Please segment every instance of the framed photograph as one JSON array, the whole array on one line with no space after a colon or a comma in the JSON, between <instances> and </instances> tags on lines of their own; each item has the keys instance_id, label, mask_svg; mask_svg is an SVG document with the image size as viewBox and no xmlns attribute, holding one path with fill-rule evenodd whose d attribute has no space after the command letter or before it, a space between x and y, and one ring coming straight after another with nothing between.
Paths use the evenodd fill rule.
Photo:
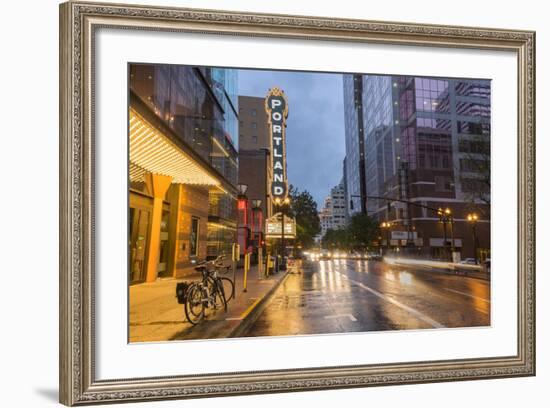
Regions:
<instances>
[{"instance_id":1,"label":"framed photograph","mask_svg":"<svg viewBox=\"0 0 550 408\"><path fill-rule=\"evenodd\" d=\"M535 375L535 32L525 31L142 6L70 2L60 5L60 401L67 405L137 401L523 376Z\"/></svg>"}]
</instances>

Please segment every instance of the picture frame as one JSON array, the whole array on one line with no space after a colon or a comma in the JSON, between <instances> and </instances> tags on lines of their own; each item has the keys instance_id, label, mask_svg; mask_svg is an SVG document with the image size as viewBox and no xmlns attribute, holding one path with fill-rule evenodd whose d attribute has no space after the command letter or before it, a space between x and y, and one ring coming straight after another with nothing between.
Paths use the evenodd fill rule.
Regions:
<instances>
[{"instance_id":1,"label":"picture frame","mask_svg":"<svg viewBox=\"0 0 550 408\"><path fill-rule=\"evenodd\" d=\"M60 328L60 402L69 406L94 403L125 402L326 389L526 376L535 375L535 32L529 31L354 20L162 7L75 2L60 5ZM282 369L188 374L184 375L97 379L96 344L96 263L95 199L98 188L95 176L96 156L95 43L97 30L102 28L148 32L180 32L277 39L319 40L347 44L375 44L385 46L418 46L512 52L517 58L517 184L518 188L517 253L517 352L513 355L375 364L365 364Z\"/></svg>"}]
</instances>

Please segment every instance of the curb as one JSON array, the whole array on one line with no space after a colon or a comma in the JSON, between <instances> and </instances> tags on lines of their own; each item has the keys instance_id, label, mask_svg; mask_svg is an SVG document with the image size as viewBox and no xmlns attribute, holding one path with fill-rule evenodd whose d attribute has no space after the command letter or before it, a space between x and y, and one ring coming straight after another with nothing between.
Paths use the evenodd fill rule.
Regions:
<instances>
[{"instance_id":1,"label":"curb","mask_svg":"<svg viewBox=\"0 0 550 408\"><path fill-rule=\"evenodd\" d=\"M287 269L284 276L276 283L245 317L240 324L231 331L227 337L228 338L243 337L242 335L254 324L259 317L261 313L265 310L269 301L275 292L289 277L290 271Z\"/></svg>"}]
</instances>

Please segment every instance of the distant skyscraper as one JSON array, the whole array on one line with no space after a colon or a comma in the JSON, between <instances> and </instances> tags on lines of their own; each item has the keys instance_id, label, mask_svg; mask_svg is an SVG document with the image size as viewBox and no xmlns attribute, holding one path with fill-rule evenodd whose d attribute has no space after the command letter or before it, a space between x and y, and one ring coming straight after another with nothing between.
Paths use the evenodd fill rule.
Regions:
<instances>
[{"instance_id":1,"label":"distant skyscraper","mask_svg":"<svg viewBox=\"0 0 550 408\"><path fill-rule=\"evenodd\" d=\"M329 195L325 200L323 208L319 212L319 216L321 227L320 239L324 236L329 229L332 229L332 209L331 198Z\"/></svg>"},{"instance_id":2,"label":"distant skyscraper","mask_svg":"<svg viewBox=\"0 0 550 408\"><path fill-rule=\"evenodd\" d=\"M330 199L332 224L332 229L343 229L346 225L346 206L345 191L344 186L342 181L336 186L331 189Z\"/></svg>"},{"instance_id":3,"label":"distant skyscraper","mask_svg":"<svg viewBox=\"0 0 550 408\"><path fill-rule=\"evenodd\" d=\"M319 212L319 216L321 224L321 237L325 235L326 231L330 229L335 230L345 228L346 224L346 204L345 191L343 181L341 181L338 185L332 188L329 196L326 197L323 208Z\"/></svg>"}]
</instances>

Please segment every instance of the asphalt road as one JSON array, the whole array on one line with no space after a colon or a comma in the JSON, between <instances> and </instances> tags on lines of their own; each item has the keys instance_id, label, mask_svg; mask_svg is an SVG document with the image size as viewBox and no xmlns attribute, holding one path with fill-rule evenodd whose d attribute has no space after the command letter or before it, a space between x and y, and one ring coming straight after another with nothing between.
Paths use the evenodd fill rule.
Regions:
<instances>
[{"instance_id":1,"label":"asphalt road","mask_svg":"<svg viewBox=\"0 0 550 408\"><path fill-rule=\"evenodd\" d=\"M259 317L244 335L248 337L263 336L335 333L455 327L490 326L490 282L473 278L400 268L376 261L344 260L327 260L323 261L305 261L301 273L292 273L276 291Z\"/></svg>"}]
</instances>

